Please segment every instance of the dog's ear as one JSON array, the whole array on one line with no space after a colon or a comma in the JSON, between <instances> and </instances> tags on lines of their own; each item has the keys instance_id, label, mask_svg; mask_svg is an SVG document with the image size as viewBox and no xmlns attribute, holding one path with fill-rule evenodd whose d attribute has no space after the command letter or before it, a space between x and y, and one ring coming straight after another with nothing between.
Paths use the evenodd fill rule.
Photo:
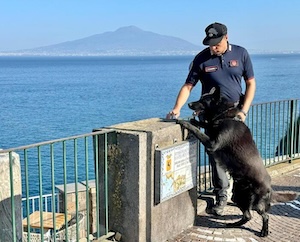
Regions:
<instances>
[{"instance_id":1,"label":"dog's ear","mask_svg":"<svg viewBox=\"0 0 300 242\"><path fill-rule=\"evenodd\" d=\"M214 93L219 91L216 89L220 89L217 87L212 87L209 92L202 94L202 95L200 99L205 97L208 96L214 96L212 95L216 94Z\"/></svg>"},{"instance_id":2,"label":"dog's ear","mask_svg":"<svg viewBox=\"0 0 300 242\"><path fill-rule=\"evenodd\" d=\"M208 94L212 95L213 94L215 93L217 88L215 87L211 88L211 89Z\"/></svg>"},{"instance_id":3,"label":"dog's ear","mask_svg":"<svg viewBox=\"0 0 300 242\"><path fill-rule=\"evenodd\" d=\"M217 87L212 87L209 92L202 95L202 97L208 96L208 95L213 97L215 100L219 100L220 98L220 87L216 86Z\"/></svg>"},{"instance_id":4,"label":"dog's ear","mask_svg":"<svg viewBox=\"0 0 300 242\"><path fill-rule=\"evenodd\" d=\"M210 92L212 92L213 89L213 93L212 93L215 99L218 100L220 99L221 95L220 91L220 87L216 86L218 87L213 87Z\"/></svg>"}]
</instances>

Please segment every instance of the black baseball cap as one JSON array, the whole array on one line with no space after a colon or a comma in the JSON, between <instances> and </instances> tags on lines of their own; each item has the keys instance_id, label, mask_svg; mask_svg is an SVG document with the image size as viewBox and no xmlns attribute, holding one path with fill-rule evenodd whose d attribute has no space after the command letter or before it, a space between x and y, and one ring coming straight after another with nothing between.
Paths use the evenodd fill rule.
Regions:
<instances>
[{"instance_id":1,"label":"black baseball cap","mask_svg":"<svg viewBox=\"0 0 300 242\"><path fill-rule=\"evenodd\" d=\"M216 45L222 40L223 36L227 34L227 28L225 25L216 22L211 24L205 29L206 35L206 36L203 41L203 44L211 46Z\"/></svg>"}]
</instances>

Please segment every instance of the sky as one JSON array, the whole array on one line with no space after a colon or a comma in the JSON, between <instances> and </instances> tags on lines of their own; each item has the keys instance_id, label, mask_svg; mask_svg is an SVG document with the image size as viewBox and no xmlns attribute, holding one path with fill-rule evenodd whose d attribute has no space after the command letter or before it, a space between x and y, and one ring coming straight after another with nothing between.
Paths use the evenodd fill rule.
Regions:
<instances>
[{"instance_id":1,"label":"sky","mask_svg":"<svg viewBox=\"0 0 300 242\"><path fill-rule=\"evenodd\" d=\"M56 44L83 38L109 31L114 31L121 27L133 25L142 29L164 35L178 37L198 45L202 45L205 27L211 23L216 22L224 23L228 29L229 42L240 45L249 50L286 51L300 51L300 0L253 0L249 1L243 0L216 0L212 1L196 0L87 0L1 0L0 5L0 51L27 49Z\"/></svg>"}]
</instances>

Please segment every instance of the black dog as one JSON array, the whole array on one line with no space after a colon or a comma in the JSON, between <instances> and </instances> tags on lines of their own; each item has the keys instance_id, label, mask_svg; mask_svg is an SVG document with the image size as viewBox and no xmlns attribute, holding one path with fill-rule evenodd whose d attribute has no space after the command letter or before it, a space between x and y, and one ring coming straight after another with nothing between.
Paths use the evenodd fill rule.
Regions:
<instances>
[{"instance_id":1,"label":"black dog","mask_svg":"<svg viewBox=\"0 0 300 242\"><path fill-rule=\"evenodd\" d=\"M220 93L218 89L214 89L209 93L203 95L200 100L189 104L189 107L197 112L199 120L193 119L190 122L182 120L176 121L194 134L206 148L207 152L214 156L218 162L218 159L234 179L232 199L244 214L238 222L226 224L229 227L236 227L244 224L251 219L250 210L256 210L262 217L263 224L260 236L268 236L268 216L267 212L271 206L271 202L284 202L296 199L297 193L278 193L272 190L271 185L271 179L264 165L254 141L250 129L235 116L239 111L239 107L231 103L227 103L220 97ZM198 127L206 128L208 135L200 131Z\"/></svg>"}]
</instances>

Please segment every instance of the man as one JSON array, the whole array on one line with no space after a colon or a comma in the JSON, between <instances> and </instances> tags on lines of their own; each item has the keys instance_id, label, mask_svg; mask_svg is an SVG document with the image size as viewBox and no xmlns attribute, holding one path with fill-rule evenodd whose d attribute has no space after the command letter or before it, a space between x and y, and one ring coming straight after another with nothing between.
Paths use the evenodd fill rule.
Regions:
<instances>
[{"instance_id":1,"label":"man","mask_svg":"<svg viewBox=\"0 0 300 242\"><path fill-rule=\"evenodd\" d=\"M201 80L202 86L202 94L207 93L214 87L219 86L221 94L227 101L236 105L238 104L242 93L242 89L241 80L244 79L246 86L245 95L241 110L237 115L244 122L255 94L256 84L251 60L246 49L237 45L229 44L227 32L227 28L224 24L218 23L211 23L205 30L206 35L202 44L210 46L196 55L190 66L190 70L185 83L180 90L174 108L167 114L167 118L178 118L182 107L186 102L194 86ZM222 215L223 210L227 203L227 190L229 186L228 178L225 170L211 157L209 157L210 163L212 167L212 177L214 188L214 192L216 196L216 202L212 210L218 215Z\"/></svg>"}]
</instances>

